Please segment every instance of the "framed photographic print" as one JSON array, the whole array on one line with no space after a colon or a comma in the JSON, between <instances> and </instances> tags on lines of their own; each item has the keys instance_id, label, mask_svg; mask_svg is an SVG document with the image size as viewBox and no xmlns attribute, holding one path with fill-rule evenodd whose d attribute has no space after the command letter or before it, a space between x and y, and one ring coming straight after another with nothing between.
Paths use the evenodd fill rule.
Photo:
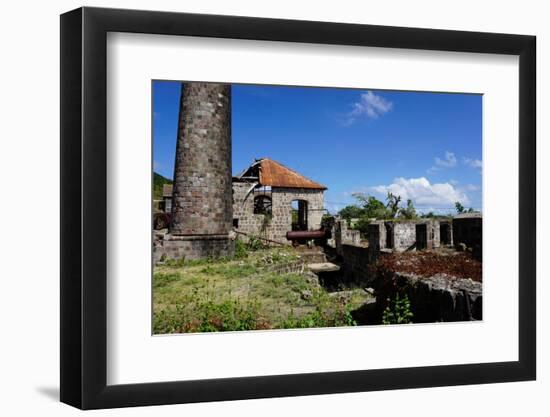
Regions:
<instances>
[{"instance_id":1,"label":"framed photographic print","mask_svg":"<svg viewBox=\"0 0 550 417\"><path fill-rule=\"evenodd\" d=\"M535 38L530 36L112 9L82 8L61 15L61 239L61 401L85 409L531 380L536 376L535 257Z\"/></svg>"}]
</instances>

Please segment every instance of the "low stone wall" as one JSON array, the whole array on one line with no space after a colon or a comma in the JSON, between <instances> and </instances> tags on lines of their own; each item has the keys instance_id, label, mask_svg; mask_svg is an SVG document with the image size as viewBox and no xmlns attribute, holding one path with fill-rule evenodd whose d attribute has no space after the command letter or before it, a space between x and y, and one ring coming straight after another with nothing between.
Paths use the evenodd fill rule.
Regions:
<instances>
[{"instance_id":1,"label":"low stone wall","mask_svg":"<svg viewBox=\"0 0 550 417\"><path fill-rule=\"evenodd\" d=\"M411 303L411 309L414 315L413 323L425 323L482 320L482 284L468 279L458 279L441 274L426 278L409 274L395 273L393 277L378 278L375 285L376 289L377 309L380 315L388 304L388 298L394 298L398 292L401 296L407 295Z\"/></svg>"},{"instance_id":2,"label":"low stone wall","mask_svg":"<svg viewBox=\"0 0 550 417\"><path fill-rule=\"evenodd\" d=\"M277 274L300 274L304 272L305 264L304 260L300 259L294 261L274 264L263 267L262 270L267 272L271 272Z\"/></svg>"},{"instance_id":3,"label":"low stone wall","mask_svg":"<svg viewBox=\"0 0 550 417\"><path fill-rule=\"evenodd\" d=\"M187 236L181 236L166 234L155 234L153 245L153 261L155 264L164 259L199 259L211 257L215 257L230 256L234 254L235 242L226 235Z\"/></svg>"}]
</instances>

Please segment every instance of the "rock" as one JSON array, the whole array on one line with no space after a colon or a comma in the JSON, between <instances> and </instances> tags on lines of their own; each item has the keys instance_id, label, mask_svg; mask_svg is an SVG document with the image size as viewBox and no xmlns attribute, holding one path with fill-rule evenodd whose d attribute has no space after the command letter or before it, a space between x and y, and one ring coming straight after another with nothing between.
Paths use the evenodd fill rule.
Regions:
<instances>
[{"instance_id":1,"label":"rock","mask_svg":"<svg viewBox=\"0 0 550 417\"><path fill-rule=\"evenodd\" d=\"M372 295L374 295L374 291L375 292L373 288L369 287L368 288L364 288L364 291Z\"/></svg>"},{"instance_id":2,"label":"rock","mask_svg":"<svg viewBox=\"0 0 550 417\"><path fill-rule=\"evenodd\" d=\"M353 291L338 291L330 293L329 292L329 297L334 298L335 298L342 304L346 304L351 298L353 294Z\"/></svg>"},{"instance_id":3,"label":"rock","mask_svg":"<svg viewBox=\"0 0 550 417\"><path fill-rule=\"evenodd\" d=\"M467 249L467 245L463 243L459 243L457 246L457 250L460 251L465 252Z\"/></svg>"},{"instance_id":4,"label":"rock","mask_svg":"<svg viewBox=\"0 0 550 417\"><path fill-rule=\"evenodd\" d=\"M312 297L312 292L309 290L302 290L300 294L301 298L304 300L310 300Z\"/></svg>"}]
</instances>

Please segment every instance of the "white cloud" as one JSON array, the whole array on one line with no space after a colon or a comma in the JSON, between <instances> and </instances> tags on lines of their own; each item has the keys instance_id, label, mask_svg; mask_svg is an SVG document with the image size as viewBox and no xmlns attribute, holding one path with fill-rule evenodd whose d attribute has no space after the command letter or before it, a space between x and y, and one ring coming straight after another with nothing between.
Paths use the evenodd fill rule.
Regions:
<instances>
[{"instance_id":1,"label":"white cloud","mask_svg":"<svg viewBox=\"0 0 550 417\"><path fill-rule=\"evenodd\" d=\"M471 192L480 191L481 189L482 188L478 185L472 184L468 184L464 187L464 190Z\"/></svg>"},{"instance_id":2,"label":"white cloud","mask_svg":"<svg viewBox=\"0 0 550 417\"><path fill-rule=\"evenodd\" d=\"M402 177L394 179L392 184L375 186L370 188L371 191L385 196L389 192L401 196L402 202L406 202L407 199L411 199L415 205L420 208L429 207L436 208L447 207L453 207L455 202L459 201L465 205L470 204L470 200L466 193L460 190L450 183L432 183L424 177L407 179Z\"/></svg>"},{"instance_id":3,"label":"white cloud","mask_svg":"<svg viewBox=\"0 0 550 417\"><path fill-rule=\"evenodd\" d=\"M477 168L481 169L482 167L482 161L479 159L463 158L463 163L473 168Z\"/></svg>"},{"instance_id":4,"label":"white cloud","mask_svg":"<svg viewBox=\"0 0 550 417\"><path fill-rule=\"evenodd\" d=\"M367 91L366 93L362 93L359 100L353 104L353 108L346 116L344 123L349 126L353 124L358 118L363 117L375 119L387 113L392 110L393 106L392 102L383 98L382 96L374 94L372 91Z\"/></svg>"},{"instance_id":5,"label":"white cloud","mask_svg":"<svg viewBox=\"0 0 550 417\"><path fill-rule=\"evenodd\" d=\"M158 161L154 160L153 163L153 170L155 171L161 168L162 164L161 165Z\"/></svg>"},{"instance_id":6,"label":"white cloud","mask_svg":"<svg viewBox=\"0 0 550 417\"><path fill-rule=\"evenodd\" d=\"M449 168L456 167L458 162L456 157L454 153L449 151L445 151L445 156L444 158L436 157L434 159L435 165L428 169L428 173L432 173L437 171L443 168Z\"/></svg>"}]
</instances>

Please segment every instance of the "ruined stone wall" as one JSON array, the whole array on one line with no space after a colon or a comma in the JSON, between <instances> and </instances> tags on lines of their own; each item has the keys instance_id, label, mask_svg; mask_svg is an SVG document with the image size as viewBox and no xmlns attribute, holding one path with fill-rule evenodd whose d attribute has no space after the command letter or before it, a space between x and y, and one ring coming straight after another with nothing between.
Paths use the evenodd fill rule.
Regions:
<instances>
[{"instance_id":1,"label":"ruined stone wall","mask_svg":"<svg viewBox=\"0 0 550 417\"><path fill-rule=\"evenodd\" d=\"M397 251L411 250L415 248L416 240L416 226L417 222L402 221L393 222L393 239L394 245L393 249Z\"/></svg>"},{"instance_id":2,"label":"ruined stone wall","mask_svg":"<svg viewBox=\"0 0 550 417\"><path fill-rule=\"evenodd\" d=\"M444 322L482 320L482 284L468 279L458 279L441 274L430 277L422 277L410 274L400 273L395 273L393 277L386 277L382 279L378 279L374 282L377 307L380 314L386 308L388 299L395 297L397 292L402 296L407 295L410 300L414 323L421 323Z\"/></svg>"},{"instance_id":3,"label":"ruined stone wall","mask_svg":"<svg viewBox=\"0 0 550 417\"><path fill-rule=\"evenodd\" d=\"M369 244L377 244L380 249L392 249L397 251L414 250L417 242L416 229L416 225L421 224L426 224L427 234L427 239L429 243L429 248L436 248L440 247L440 223L436 220L430 220L418 219L420 220L398 221L376 221L371 223L368 230L369 238L368 236ZM387 237L387 233L391 233L393 244L391 248L386 245L388 241Z\"/></svg>"},{"instance_id":4,"label":"ruined stone wall","mask_svg":"<svg viewBox=\"0 0 550 417\"><path fill-rule=\"evenodd\" d=\"M387 236L385 222L383 221L375 221L370 223L368 227L368 234L367 239L369 243L369 246L375 246L379 249L386 249Z\"/></svg>"},{"instance_id":5,"label":"ruined stone wall","mask_svg":"<svg viewBox=\"0 0 550 417\"><path fill-rule=\"evenodd\" d=\"M335 221L331 231L331 238L329 244L336 249L337 255L342 255L342 245L347 244L360 245L361 241L360 232L357 230L349 229L346 219L339 219Z\"/></svg>"},{"instance_id":6,"label":"ruined stone wall","mask_svg":"<svg viewBox=\"0 0 550 417\"><path fill-rule=\"evenodd\" d=\"M379 252L374 248L351 244L342 244L341 249L342 263L341 267L343 278L346 283L366 286L371 284L375 278L372 274L372 270L369 266L375 263Z\"/></svg>"},{"instance_id":7,"label":"ruined stone wall","mask_svg":"<svg viewBox=\"0 0 550 417\"><path fill-rule=\"evenodd\" d=\"M318 230L321 226L321 220L323 213L323 191L310 189L278 188L273 188L271 193L272 203L272 214L270 222L265 222L265 214L254 214L254 197L258 195L253 193L246 195L252 184L248 183L233 182L233 217L238 223L237 231L262 237L282 243L291 244L286 238L286 233L292 229L292 200L304 200L308 202L308 230Z\"/></svg>"},{"instance_id":8,"label":"ruined stone wall","mask_svg":"<svg viewBox=\"0 0 550 417\"><path fill-rule=\"evenodd\" d=\"M437 248L441 246L441 241L440 236L441 238L440 231L440 222L436 220L430 220L429 223L431 226L433 230L433 248Z\"/></svg>"},{"instance_id":9,"label":"ruined stone wall","mask_svg":"<svg viewBox=\"0 0 550 417\"><path fill-rule=\"evenodd\" d=\"M346 221L342 219L341 224L341 237L342 243L349 243L357 245L359 245L361 241L360 231L358 230L349 229Z\"/></svg>"}]
</instances>

